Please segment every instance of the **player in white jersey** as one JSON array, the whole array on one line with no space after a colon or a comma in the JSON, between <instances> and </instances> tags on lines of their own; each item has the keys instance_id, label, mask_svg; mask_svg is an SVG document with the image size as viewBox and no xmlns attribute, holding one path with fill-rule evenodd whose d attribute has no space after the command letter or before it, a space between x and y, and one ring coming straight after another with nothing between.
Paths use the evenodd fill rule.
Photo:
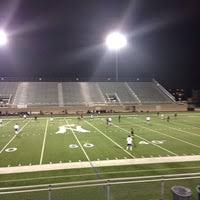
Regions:
<instances>
[{"instance_id":1,"label":"player in white jersey","mask_svg":"<svg viewBox=\"0 0 200 200\"><path fill-rule=\"evenodd\" d=\"M17 124L15 124L14 127L15 134L18 134L20 129L19 125Z\"/></svg>"},{"instance_id":2,"label":"player in white jersey","mask_svg":"<svg viewBox=\"0 0 200 200\"><path fill-rule=\"evenodd\" d=\"M133 140L131 136L129 135L128 134L127 141L127 148L126 146L127 151L129 148L131 152L132 150L133 144Z\"/></svg>"},{"instance_id":3,"label":"player in white jersey","mask_svg":"<svg viewBox=\"0 0 200 200\"><path fill-rule=\"evenodd\" d=\"M112 118L110 116L108 119L108 125L110 125L111 127L112 123Z\"/></svg>"},{"instance_id":4,"label":"player in white jersey","mask_svg":"<svg viewBox=\"0 0 200 200\"><path fill-rule=\"evenodd\" d=\"M161 114L161 119L164 120L164 114Z\"/></svg>"},{"instance_id":5,"label":"player in white jersey","mask_svg":"<svg viewBox=\"0 0 200 200\"><path fill-rule=\"evenodd\" d=\"M26 121L27 118L27 115L25 114L24 113L23 117Z\"/></svg>"},{"instance_id":6,"label":"player in white jersey","mask_svg":"<svg viewBox=\"0 0 200 200\"><path fill-rule=\"evenodd\" d=\"M150 116L147 116L146 119L147 124L149 124L151 119Z\"/></svg>"}]
</instances>

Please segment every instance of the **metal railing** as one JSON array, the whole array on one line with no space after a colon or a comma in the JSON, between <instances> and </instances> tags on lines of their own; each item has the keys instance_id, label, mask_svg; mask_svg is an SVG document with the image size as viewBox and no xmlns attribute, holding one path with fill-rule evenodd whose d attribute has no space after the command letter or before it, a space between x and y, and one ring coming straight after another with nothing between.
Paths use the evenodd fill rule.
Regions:
<instances>
[{"instance_id":1,"label":"metal railing","mask_svg":"<svg viewBox=\"0 0 200 200\"><path fill-rule=\"evenodd\" d=\"M78 192L80 196L84 197L84 193L82 189L87 189L88 192L94 193L94 196L98 199L114 200L113 193L117 196L124 192L123 185L129 185L124 188L130 188L129 192L133 191L133 196L137 189L139 193L145 195L145 188L141 186L148 183L151 187L154 183L155 185L154 191L156 191L156 197L162 200L164 200L166 192L169 192L169 188L166 189L165 184L170 181L177 181L196 180L200 181L200 173L185 173L183 174L172 174L164 175L146 176L130 177L116 178L106 179L90 180L69 182L65 182L49 184L31 185L20 186L10 187L4 187L0 188L0 199L6 199L7 195L13 195L22 194L24 197L24 194L30 194L29 198L25 197L28 199L37 199L32 197L34 193L39 193L43 192L43 199L54 200L60 199L55 197L56 192L59 191L60 194L64 192L66 196L67 190L71 190L68 194L73 194L70 192ZM101 197L95 195L95 194L101 187ZM67 195L64 199L70 199ZM20 199L24 199L21 196ZM118 188L116 191L116 186ZM123 193L126 194L127 191ZM111 190L115 190L114 192Z\"/></svg>"}]
</instances>

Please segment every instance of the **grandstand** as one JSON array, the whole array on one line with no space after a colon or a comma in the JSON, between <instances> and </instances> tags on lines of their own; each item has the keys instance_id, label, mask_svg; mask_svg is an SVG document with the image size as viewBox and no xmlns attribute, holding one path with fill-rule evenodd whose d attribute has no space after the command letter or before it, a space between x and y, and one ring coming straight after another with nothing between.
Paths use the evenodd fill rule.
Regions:
<instances>
[{"instance_id":1,"label":"grandstand","mask_svg":"<svg viewBox=\"0 0 200 200\"><path fill-rule=\"evenodd\" d=\"M51 105L58 105L58 88L57 83L51 82L19 82L18 85L14 99L13 104L14 105L18 106L19 105L36 106Z\"/></svg>"},{"instance_id":2,"label":"grandstand","mask_svg":"<svg viewBox=\"0 0 200 200\"><path fill-rule=\"evenodd\" d=\"M85 113L89 110L100 110L108 112L111 111L115 112L152 111L186 111L186 105L177 103L172 95L161 85L154 79L152 80L145 80L140 81L136 80L132 81L126 81L114 82L110 81L104 82L96 82L78 81L74 82L58 81L17 81L0 81L0 93L1 107L3 107L0 112L25 112L29 109L36 112L43 111L47 113L53 112L58 113L66 113L68 110L70 114L80 112ZM23 110L15 110L19 108Z\"/></svg>"},{"instance_id":3,"label":"grandstand","mask_svg":"<svg viewBox=\"0 0 200 200\"><path fill-rule=\"evenodd\" d=\"M127 104L150 104L167 103L169 104L174 103L174 99L170 96L166 90L162 89L158 83L154 81L140 82L133 82L0 82L0 96L6 96L11 97L10 105L18 107L23 105L28 107L41 106L56 106L79 105L95 105L118 104L122 105Z\"/></svg>"}]
</instances>

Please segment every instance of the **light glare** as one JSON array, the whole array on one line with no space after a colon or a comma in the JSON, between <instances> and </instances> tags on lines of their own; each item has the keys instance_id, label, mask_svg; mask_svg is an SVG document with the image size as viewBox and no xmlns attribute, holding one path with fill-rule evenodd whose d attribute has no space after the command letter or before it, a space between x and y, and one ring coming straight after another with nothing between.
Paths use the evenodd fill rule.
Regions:
<instances>
[{"instance_id":1,"label":"light glare","mask_svg":"<svg viewBox=\"0 0 200 200\"><path fill-rule=\"evenodd\" d=\"M8 42L7 36L4 30L0 30L0 46L5 46Z\"/></svg>"},{"instance_id":2,"label":"light glare","mask_svg":"<svg viewBox=\"0 0 200 200\"><path fill-rule=\"evenodd\" d=\"M107 37L106 40L106 44L109 49L114 50L118 50L126 46L127 45L127 41L125 36L122 34L118 32L112 32L114 33L110 33Z\"/></svg>"}]
</instances>

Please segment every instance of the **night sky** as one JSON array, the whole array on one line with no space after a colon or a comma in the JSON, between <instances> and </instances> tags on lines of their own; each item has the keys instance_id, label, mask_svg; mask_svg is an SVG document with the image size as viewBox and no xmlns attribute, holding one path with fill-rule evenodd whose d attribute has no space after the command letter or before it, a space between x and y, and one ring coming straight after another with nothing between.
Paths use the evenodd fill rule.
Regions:
<instances>
[{"instance_id":1,"label":"night sky","mask_svg":"<svg viewBox=\"0 0 200 200\"><path fill-rule=\"evenodd\" d=\"M0 26L8 32L9 38L9 44L5 47L0 47L0 76L29 77L65 77L69 78L82 77L90 79L110 77L114 79L115 73L115 57L114 52L108 51L104 43L106 35L113 30L121 30L128 38L128 46L120 51L119 56L119 77L128 78L137 78L154 77L165 86L170 87L200 88L200 0L95 0L6 0L0 0Z\"/></svg>"}]
</instances>

